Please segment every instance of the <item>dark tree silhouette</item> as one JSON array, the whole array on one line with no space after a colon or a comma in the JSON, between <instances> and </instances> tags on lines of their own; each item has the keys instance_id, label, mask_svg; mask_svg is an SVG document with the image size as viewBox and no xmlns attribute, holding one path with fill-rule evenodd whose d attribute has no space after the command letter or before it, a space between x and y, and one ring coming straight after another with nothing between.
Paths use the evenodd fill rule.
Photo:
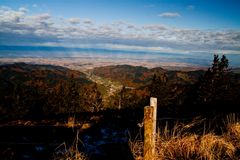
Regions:
<instances>
[{"instance_id":1,"label":"dark tree silhouette","mask_svg":"<svg viewBox=\"0 0 240 160\"><path fill-rule=\"evenodd\" d=\"M81 103L83 107L84 110L87 111L93 112L97 112L103 109L102 97L100 92L98 90L97 84L95 83L92 84L84 87L84 88L80 95L82 99Z\"/></svg>"},{"instance_id":2,"label":"dark tree silhouette","mask_svg":"<svg viewBox=\"0 0 240 160\"><path fill-rule=\"evenodd\" d=\"M160 74L158 75L154 74L152 82L149 88L150 90L150 96L153 97L157 97L158 101L158 106L166 106L170 104L173 97L172 93L172 89L173 89L169 82L168 83L168 78L166 74L164 73L165 74Z\"/></svg>"},{"instance_id":3,"label":"dark tree silhouette","mask_svg":"<svg viewBox=\"0 0 240 160\"><path fill-rule=\"evenodd\" d=\"M67 107L69 113L74 113L80 111L81 111L82 107L80 103L81 102L80 91L80 86L78 86L75 79L74 80L74 75L71 75L71 77L68 84L67 93L65 96L66 103L65 103Z\"/></svg>"},{"instance_id":4,"label":"dark tree silhouette","mask_svg":"<svg viewBox=\"0 0 240 160\"><path fill-rule=\"evenodd\" d=\"M214 55L213 64L212 62L212 67L208 68L208 69L204 75L200 78L198 84L197 82L196 95L196 102L194 103L201 104L206 106L210 106L216 111L220 109L215 107L219 105L217 104L224 104L231 100L232 85L230 72L231 74L231 69L228 68L229 65L228 60L224 54L220 60L218 55Z\"/></svg>"}]
</instances>

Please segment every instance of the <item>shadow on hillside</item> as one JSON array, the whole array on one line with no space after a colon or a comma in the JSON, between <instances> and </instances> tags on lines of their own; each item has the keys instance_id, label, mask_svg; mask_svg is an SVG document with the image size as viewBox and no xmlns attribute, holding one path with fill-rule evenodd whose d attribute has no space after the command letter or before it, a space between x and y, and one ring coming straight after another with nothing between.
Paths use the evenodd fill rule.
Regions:
<instances>
[{"instance_id":1,"label":"shadow on hillside","mask_svg":"<svg viewBox=\"0 0 240 160\"><path fill-rule=\"evenodd\" d=\"M80 127L71 128L67 128L63 126L45 125L24 126L24 125L1 126L0 129L1 134L0 141L0 156L3 159L53 159L57 152L64 152L72 146L78 132L79 130L79 136L80 143L78 143L78 149L89 157L90 160L132 160L134 159L128 144L129 134L134 135L138 129L137 125L142 119L142 109L128 110L112 110L96 113L81 113L75 115L77 122L93 124L85 130L78 128ZM60 121L62 122L67 120L68 115L62 115L60 116L52 117L55 121ZM63 143L66 145L58 148Z\"/></svg>"},{"instance_id":2,"label":"shadow on hillside","mask_svg":"<svg viewBox=\"0 0 240 160\"><path fill-rule=\"evenodd\" d=\"M82 150L86 152L89 156L90 160L132 160L134 159L130 148L129 147L128 143L130 135L128 134L134 135L138 130L137 124L142 120L142 116L143 112L139 109L129 110L131 109L125 109L123 110L112 110L99 113L92 114L91 117L101 117L100 121L83 132L80 136L83 143L83 147Z\"/></svg>"}]
</instances>

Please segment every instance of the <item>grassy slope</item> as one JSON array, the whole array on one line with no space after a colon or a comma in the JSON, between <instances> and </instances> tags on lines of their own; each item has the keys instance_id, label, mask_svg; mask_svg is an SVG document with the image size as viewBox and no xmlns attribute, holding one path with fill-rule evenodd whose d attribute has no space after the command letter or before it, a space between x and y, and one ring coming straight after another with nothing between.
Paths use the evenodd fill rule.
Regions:
<instances>
[{"instance_id":1,"label":"grassy slope","mask_svg":"<svg viewBox=\"0 0 240 160\"><path fill-rule=\"evenodd\" d=\"M177 124L170 130L167 124L165 127L158 130L156 141L155 159L162 160L169 159L173 160L177 159L186 160L191 159L196 160L200 160L204 159L208 160L229 159L240 159L240 123L239 119L237 119L235 114L229 115L225 123L225 125L221 134L217 134L213 131L209 131L198 133L190 131L194 127L199 123L195 121L188 124L183 125L181 124ZM130 140L129 143L130 147L135 158L137 160L143 159L143 142L139 141L135 139L136 140Z\"/></svg>"}]
</instances>

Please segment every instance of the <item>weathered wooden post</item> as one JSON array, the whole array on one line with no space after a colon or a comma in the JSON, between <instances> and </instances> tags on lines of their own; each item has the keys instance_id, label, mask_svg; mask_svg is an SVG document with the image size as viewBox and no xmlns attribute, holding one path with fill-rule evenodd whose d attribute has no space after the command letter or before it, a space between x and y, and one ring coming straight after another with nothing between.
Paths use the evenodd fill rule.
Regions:
<instances>
[{"instance_id":1,"label":"weathered wooden post","mask_svg":"<svg viewBox=\"0 0 240 160\"><path fill-rule=\"evenodd\" d=\"M155 149L153 145L155 142L154 143L153 130L153 113L154 107L152 106L146 106L144 109L144 147L143 152L144 160L153 160L154 158L154 151Z\"/></svg>"},{"instance_id":2,"label":"weathered wooden post","mask_svg":"<svg viewBox=\"0 0 240 160\"><path fill-rule=\"evenodd\" d=\"M152 122L153 128L153 154L155 154L155 148L156 134L156 129L157 115L157 98L153 97L151 97L150 100L150 106L154 107L153 108L153 124Z\"/></svg>"}]
</instances>

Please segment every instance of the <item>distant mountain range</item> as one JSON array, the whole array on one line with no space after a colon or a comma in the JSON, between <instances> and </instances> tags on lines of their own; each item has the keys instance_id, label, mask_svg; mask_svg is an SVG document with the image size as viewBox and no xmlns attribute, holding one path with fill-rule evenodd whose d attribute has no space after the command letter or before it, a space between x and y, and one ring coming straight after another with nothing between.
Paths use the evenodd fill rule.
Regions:
<instances>
[{"instance_id":1,"label":"distant mountain range","mask_svg":"<svg viewBox=\"0 0 240 160\"><path fill-rule=\"evenodd\" d=\"M199 68L208 66L211 64L212 54L214 53L194 53L188 54L170 53L166 53L154 51L129 50L113 48L113 49L100 48L76 47L51 46L22 46L0 45L0 58L18 58L27 57L40 58L38 57L45 58L68 58L75 57L88 59L93 58L99 61L99 62L103 62L107 60L109 62L118 61L125 62L125 64L131 64L132 62L137 63L151 63L155 66L178 67L192 67ZM235 68L240 66L240 55L236 54L228 54L227 56L230 62L230 66Z\"/></svg>"}]
</instances>

